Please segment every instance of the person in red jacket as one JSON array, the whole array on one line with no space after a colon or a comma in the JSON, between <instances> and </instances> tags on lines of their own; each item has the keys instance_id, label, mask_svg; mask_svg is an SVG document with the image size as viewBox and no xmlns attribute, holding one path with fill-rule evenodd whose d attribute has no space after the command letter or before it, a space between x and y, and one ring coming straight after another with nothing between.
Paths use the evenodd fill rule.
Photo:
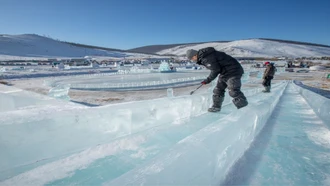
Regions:
<instances>
[{"instance_id":1,"label":"person in red jacket","mask_svg":"<svg viewBox=\"0 0 330 186\"><path fill-rule=\"evenodd\" d=\"M271 80L273 79L276 69L274 65L269 62L265 62L265 64L266 68L264 72L262 85L265 87L265 90L261 91L264 92L270 92L271 86Z\"/></svg>"}]
</instances>

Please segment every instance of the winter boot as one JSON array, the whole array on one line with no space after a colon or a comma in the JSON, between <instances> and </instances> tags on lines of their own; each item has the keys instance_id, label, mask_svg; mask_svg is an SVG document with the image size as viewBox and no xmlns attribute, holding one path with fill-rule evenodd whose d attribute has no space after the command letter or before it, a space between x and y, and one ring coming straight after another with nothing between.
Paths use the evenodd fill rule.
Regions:
<instances>
[{"instance_id":1,"label":"winter boot","mask_svg":"<svg viewBox=\"0 0 330 186\"><path fill-rule=\"evenodd\" d=\"M261 91L266 93L269 92L270 92L270 86L266 86L265 89L265 90Z\"/></svg>"},{"instance_id":2,"label":"winter boot","mask_svg":"<svg viewBox=\"0 0 330 186\"><path fill-rule=\"evenodd\" d=\"M265 90L261 91L265 93L271 92L270 91L270 86L265 86Z\"/></svg>"},{"instance_id":3,"label":"winter boot","mask_svg":"<svg viewBox=\"0 0 330 186\"><path fill-rule=\"evenodd\" d=\"M261 91L263 92L265 92L263 93L267 92L267 86L264 86L265 89Z\"/></svg>"},{"instance_id":4,"label":"winter boot","mask_svg":"<svg viewBox=\"0 0 330 186\"><path fill-rule=\"evenodd\" d=\"M219 112L221 109L222 104L224 100L224 97L216 95L213 95L213 106L207 110L210 112Z\"/></svg>"},{"instance_id":5,"label":"winter boot","mask_svg":"<svg viewBox=\"0 0 330 186\"><path fill-rule=\"evenodd\" d=\"M207 110L210 112L218 112L222 109L220 108L212 107Z\"/></svg>"},{"instance_id":6,"label":"winter boot","mask_svg":"<svg viewBox=\"0 0 330 186\"><path fill-rule=\"evenodd\" d=\"M248 105L248 102L246 98L245 97L243 98L234 98L232 101L237 108L238 109L242 108Z\"/></svg>"}]
</instances>

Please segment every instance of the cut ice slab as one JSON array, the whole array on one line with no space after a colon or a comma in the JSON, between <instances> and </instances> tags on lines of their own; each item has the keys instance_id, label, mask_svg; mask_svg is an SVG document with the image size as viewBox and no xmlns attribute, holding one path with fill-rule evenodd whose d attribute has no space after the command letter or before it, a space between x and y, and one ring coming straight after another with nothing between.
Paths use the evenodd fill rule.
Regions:
<instances>
[{"instance_id":1,"label":"cut ice slab","mask_svg":"<svg viewBox=\"0 0 330 186\"><path fill-rule=\"evenodd\" d=\"M81 107L83 106L79 105L65 101L56 100L52 97L46 96L32 92L27 91L10 86L5 86L0 84L0 112L18 111L19 110L33 108L40 107L44 106L45 108L48 104L51 107L62 107L71 105L72 107L74 106ZM12 120L16 120L13 117ZM0 125L3 124L5 123L0 123Z\"/></svg>"},{"instance_id":2,"label":"cut ice slab","mask_svg":"<svg viewBox=\"0 0 330 186\"><path fill-rule=\"evenodd\" d=\"M267 124L258 137L254 141L252 146L238 162L233 168L223 185L329 185L330 167L330 131L326 126L324 122L319 118L306 101L299 93L291 83L285 92ZM313 95L309 98L313 100Z\"/></svg>"},{"instance_id":3,"label":"cut ice slab","mask_svg":"<svg viewBox=\"0 0 330 186\"><path fill-rule=\"evenodd\" d=\"M186 137L164 153L138 167L115 179L105 183L105 185L195 185L219 185L229 171L231 166L238 160L251 143L255 137L263 127L275 106L284 89L285 85L277 88L270 94L263 94L251 97L249 107L243 108L239 110L235 110L225 117L221 119L209 122L205 121L207 125L200 130Z\"/></svg>"},{"instance_id":4,"label":"cut ice slab","mask_svg":"<svg viewBox=\"0 0 330 186\"><path fill-rule=\"evenodd\" d=\"M54 184L69 184L76 183L98 185L102 183L111 184L107 182L117 178L122 181L128 175L141 168L146 168L146 165L151 165L149 171L155 171L160 173L153 177L161 179L159 183L166 183L166 177L163 172L173 172L171 168L175 165L177 169L185 169L185 171L179 171L186 176L180 176L176 183L184 181L188 183L195 174L185 174L186 168L194 166L200 161L208 160L205 156L211 155L214 150L220 144L216 144L214 138L224 138L229 135L233 138L238 137L237 145L241 145L242 142L246 143L250 143L257 130L260 130L262 123L267 117L261 118L257 121L261 125L254 125L255 117L240 117L244 113L251 113L249 110L237 112L227 115L233 110L237 111L232 104L229 108L226 105L222 113L216 115L208 113L197 116L191 120L187 120L179 123L174 119L171 110L163 110L167 113L164 118L159 118L154 121L160 126L153 125L130 135L125 137L115 139L111 142L108 140L99 141L102 145L95 146L87 149L76 152L71 156L63 158L59 157L51 162L45 162L41 165L14 177L4 182L6 184L31 184L35 185ZM196 107L200 105L200 103L209 102L203 97L197 95L175 99L180 102L177 104L173 102L169 105L164 104L167 102L157 102L158 104L172 110L178 108L174 113L178 114L174 118L186 115L182 112L182 104L187 105L188 102L183 103L182 101L188 98L193 99L196 105L189 105L193 110L188 111L191 113L203 113L198 111L206 110L208 105L203 108ZM250 99L252 108L260 107L257 113L266 113L270 112L269 103L276 100L268 98L279 96L284 85L283 84L275 88L272 94L253 95ZM159 162L170 163L161 158L172 152L167 149L175 149L176 154L182 154L180 161L174 158L172 162L169 166L165 165L165 171L159 166L152 166L153 157ZM253 125L246 125L248 133L237 136L236 130L243 120L247 123L247 118L252 121ZM81 143L88 143L93 139L100 140L103 134L99 133L97 137L81 139L76 139ZM197 158L191 162L189 158L183 158L189 154L193 155L197 153L192 149L196 150L200 149ZM92 123L93 126L87 127L89 131L97 129L98 125L103 121L99 120L97 124ZM195 142L195 139L205 139L203 144L197 141L196 146L191 146L191 142ZM129 115L112 116L108 118L129 118ZM145 121L146 115L143 115L133 121ZM205 162L198 165L206 165L199 170L210 168ZM241 118L241 121L232 126L226 123L232 123ZM206 173L210 170L199 176L205 176L202 180L208 180ZM244 148L234 148L240 152L244 152ZM151 114L157 116L158 111L154 110ZM140 105L139 110L139 114L144 113ZM145 177L150 183L153 179ZM122 185L126 183L123 181L116 185ZM147 106L148 102L143 101L143 105ZM261 102L268 107L260 106ZM107 115L113 112L106 110ZM119 106L127 107L126 103ZM231 162L235 159L225 159ZM235 141L229 139L225 142ZM99 117L93 116L94 120ZM134 176L129 179L135 180ZM67 140L61 143L66 144ZM100 108L96 113L100 113ZM188 163L193 164L189 167ZM76 138L78 135L72 135ZM59 143L57 138L55 142ZM113 169L119 170L114 172Z\"/></svg>"},{"instance_id":5,"label":"cut ice slab","mask_svg":"<svg viewBox=\"0 0 330 186\"><path fill-rule=\"evenodd\" d=\"M70 89L70 85L68 84L64 84L66 85L57 85L57 86L50 89L48 94L51 98L52 97L59 99L66 100L70 100L70 98L68 94Z\"/></svg>"}]
</instances>

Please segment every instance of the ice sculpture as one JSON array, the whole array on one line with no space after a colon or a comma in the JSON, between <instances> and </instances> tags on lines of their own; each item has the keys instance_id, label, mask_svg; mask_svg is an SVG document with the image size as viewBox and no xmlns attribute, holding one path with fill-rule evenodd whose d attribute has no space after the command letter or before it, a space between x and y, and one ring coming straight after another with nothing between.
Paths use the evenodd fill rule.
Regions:
<instances>
[{"instance_id":1,"label":"ice sculpture","mask_svg":"<svg viewBox=\"0 0 330 186\"><path fill-rule=\"evenodd\" d=\"M174 67L170 67L170 65L168 64L169 63L164 61L162 62L161 63L158 69L159 69L160 72L175 72L176 71Z\"/></svg>"},{"instance_id":2,"label":"ice sculpture","mask_svg":"<svg viewBox=\"0 0 330 186\"><path fill-rule=\"evenodd\" d=\"M135 65L130 68L130 72L138 72L139 71L139 67Z\"/></svg>"},{"instance_id":3,"label":"ice sculpture","mask_svg":"<svg viewBox=\"0 0 330 186\"><path fill-rule=\"evenodd\" d=\"M6 72L6 68L4 67L0 67L0 74L2 72Z\"/></svg>"},{"instance_id":4,"label":"ice sculpture","mask_svg":"<svg viewBox=\"0 0 330 186\"><path fill-rule=\"evenodd\" d=\"M97 62L93 62L92 64L91 62L91 67L94 68L99 68L99 64Z\"/></svg>"},{"instance_id":5,"label":"ice sculpture","mask_svg":"<svg viewBox=\"0 0 330 186\"><path fill-rule=\"evenodd\" d=\"M68 94L69 92L70 86L69 84L65 84L63 85L58 85L49 90L48 96L49 96L59 99L66 100L70 100L70 98Z\"/></svg>"},{"instance_id":6,"label":"ice sculpture","mask_svg":"<svg viewBox=\"0 0 330 186\"><path fill-rule=\"evenodd\" d=\"M69 65L64 65L64 69L67 70L71 69L71 66Z\"/></svg>"},{"instance_id":7,"label":"ice sculpture","mask_svg":"<svg viewBox=\"0 0 330 186\"><path fill-rule=\"evenodd\" d=\"M139 68L139 67L135 65L129 69L129 73L150 73L151 71L151 69L143 68Z\"/></svg>"},{"instance_id":8,"label":"ice sculpture","mask_svg":"<svg viewBox=\"0 0 330 186\"><path fill-rule=\"evenodd\" d=\"M0 80L1 80L4 73L5 71L6 73L6 68L4 67L0 67Z\"/></svg>"},{"instance_id":9,"label":"ice sculpture","mask_svg":"<svg viewBox=\"0 0 330 186\"><path fill-rule=\"evenodd\" d=\"M61 70L64 70L65 68L65 67L64 63L61 63L57 65L57 68Z\"/></svg>"},{"instance_id":10,"label":"ice sculpture","mask_svg":"<svg viewBox=\"0 0 330 186\"><path fill-rule=\"evenodd\" d=\"M168 88L167 91L167 97L173 97L173 88Z\"/></svg>"}]
</instances>

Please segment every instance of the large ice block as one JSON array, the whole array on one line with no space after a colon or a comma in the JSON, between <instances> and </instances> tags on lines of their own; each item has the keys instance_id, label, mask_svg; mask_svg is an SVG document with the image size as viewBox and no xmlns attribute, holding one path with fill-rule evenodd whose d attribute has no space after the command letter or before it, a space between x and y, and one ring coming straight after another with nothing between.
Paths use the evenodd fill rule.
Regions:
<instances>
[{"instance_id":1,"label":"large ice block","mask_svg":"<svg viewBox=\"0 0 330 186\"><path fill-rule=\"evenodd\" d=\"M312 108L317 115L326 123L329 128L330 128L330 99L327 98L311 91L307 89L301 87L297 85L294 86L305 99Z\"/></svg>"},{"instance_id":2,"label":"large ice block","mask_svg":"<svg viewBox=\"0 0 330 186\"><path fill-rule=\"evenodd\" d=\"M56 100L52 97L46 96L32 92L26 91L15 87L2 85L0 83L0 112L12 111L14 110L23 109L27 109L31 107L40 106L47 106L45 105L54 106L62 106L71 103Z\"/></svg>"},{"instance_id":3,"label":"large ice block","mask_svg":"<svg viewBox=\"0 0 330 186\"><path fill-rule=\"evenodd\" d=\"M58 85L54 87L49 90L48 96L53 97L57 99L68 100L70 100L69 93L70 88L70 84L65 84L61 85Z\"/></svg>"},{"instance_id":4,"label":"large ice block","mask_svg":"<svg viewBox=\"0 0 330 186\"><path fill-rule=\"evenodd\" d=\"M234 111L226 117L216 121L190 136L182 140L167 152L113 180L110 181L104 185L218 185L224 180L230 169L249 147L252 142L266 123L276 105L284 90L286 85L273 89L272 93L262 95L250 104L249 107Z\"/></svg>"},{"instance_id":5,"label":"large ice block","mask_svg":"<svg viewBox=\"0 0 330 186\"><path fill-rule=\"evenodd\" d=\"M72 107L60 105L45 106L40 108L32 108L28 110L18 110L6 113L0 113L0 137L7 140L0 142L0 148L7 149L5 153L0 153L0 169L7 169L47 158L59 156L95 145L120 137L158 126L176 124L183 122L206 112L211 103L212 92L203 93L197 92L191 97L187 91L187 96L133 102L103 106L95 108L77 107ZM255 94L263 89L261 88L243 90L246 96ZM223 104L230 104L232 98L227 95ZM282 86L280 84L273 87ZM24 152L24 157L21 152Z\"/></svg>"},{"instance_id":6,"label":"large ice block","mask_svg":"<svg viewBox=\"0 0 330 186\"><path fill-rule=\"evenodd\" d=\"M1 169L2 175L1 179L14 177L2 183L9 185L18 185L22 184L41 185L53 182L53 184L89 183L95 185L96 180L106 182L110 178L118 177L117 181L106 183L111 185L115 183L125 185L125 177L135 181L133 184L138 184L141 180L136 181L135 176L128 176L137 170L148 170L141 174L146 183L153 183L155 177L163 186L174 173L175 165L180 174L173 184L188 183L192 180L199 178L196 183L220 181L221 177L213 178L215 174L222 177L226 175L227 170L244 151L262 127L277 99L280 96L285 83L274 86L272 94L254 94L260 92L262 88L244 90L250 102L249 108L232 112L225 106L232 102L228 94L224 103L224 112L230 113L229 115L205 114L210 102L210 92L191 96L186 96L128 103L89 109L55 110L32 110L30 114L17 112L9 117L21 116L22 120L11 122L0 116L1 122L7 124L0 126L1 137L7 141L1 143L1 149L6 149L5 154L1 154ZM102 172L103 170L107 172L106 180L94 177L90 182L81 182L81 175L88 172L89 175L94 175ZM222 167L217 169L215 160L220 156L223 148L230 146L228 154L221 159ZM135 165L140 166L120 177L121 172ZM164 171L153 164L154 161L164 163ZM156 175L144 176L154 170L161 170ZM153 159L147 159L154 153L159 154ZM150 155L144 155L147 149L151 150ZM62 182L54 182L65 178L69 179ZM154 134L158 127L160 132ZM140 159L147 162L141 164ZM211 165L205 161L213 161ZM180 140L177 144L176 138ZM42 113L42 118L38 118Z\"/></svg>"},{"instance_id":7,"label":"large ice block","mask_svg":"<svg viewBox=\"0 0 330 186\"><path fill-rule=\"evenodd\" d=\"M205 113L210 103L210 96L205 94L201 95L196 95L192 96L186 96L178 98L167 98L154 100L125 103L94 108L77 108L49 107L33 108L26 110L18 110L4 113L0 113L0 134L1 138L0 145L0 149L7 149L0 153L0 171L2 171L41 160L55 157L78 151L119 137L124 136L154 127L165 125L169 125L182 122L190 117Z\"/></svg>"},{"instance_id":8,"label":"large ice block","mask_svg":"<svg viewBox=\"0 0 330 186\"><path fill-rule=\"evenodd\" d=\"M330 162L330 131L325 124L315 113L306 101L295 88L291 82L287 87L269 120L258 136L254 140L252 145L244 155L235 165L231 170L225 181L220 185L329 185L327 178L330 174L330 167L328 166Z\"/></svg>"}]
</instances>

